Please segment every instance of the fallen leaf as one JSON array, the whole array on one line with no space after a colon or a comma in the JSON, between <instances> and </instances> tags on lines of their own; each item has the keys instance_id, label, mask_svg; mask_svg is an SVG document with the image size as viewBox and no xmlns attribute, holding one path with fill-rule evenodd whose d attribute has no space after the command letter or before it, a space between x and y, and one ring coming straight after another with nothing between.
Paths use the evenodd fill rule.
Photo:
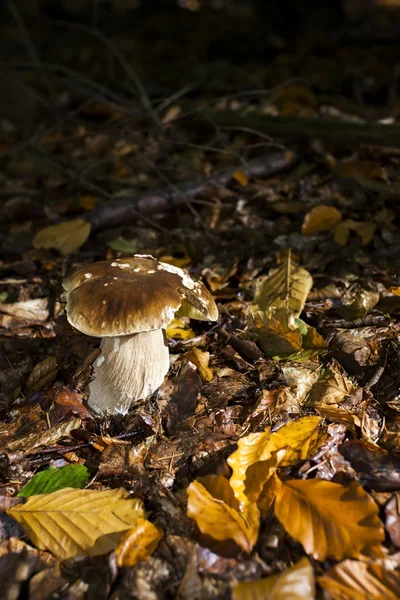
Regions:
<instances>
[{"instance_id":1,"label":"fallen leaf","mask_svg":"<svg viewBox=\"0 0 400 600\"><path fill-rule=\"evenodd\" d=\"M202 478L191 483L187 489L188 499L187 515L194 520L202 533L210 536L219 541L232 540L242 549L248 553L251 552L257 540L260 522L260 515L256 504L247 504L245 511L240 511L239 504L233 493L228 480L221 476L211 475Z\"/></svg>"},{"instance_id":2,"label":"fallen leaf","mask_svg":"<svg viewBox=\"0 0 400 600\"><path fill-rule=\"evenodd\" d=\"M380 297L379 293L366 290L361 290L356 296L352 303L342 306L339 311L346 319L352 320L363 317L375 307L379 301Z\"/></svg>"},{"instance_id":3,"label":"fallen leaf","mask_svg":"<svg viewBox=\"0 0 400 600\"><path fill-rule=\"evenodd\" d=\"M71 431L80 427L82 419L76 418L65 423L52 427L45 431L37 433L33 433L27 436L8 443L6 449L10 452L21 450L28 454L37 448L43 446L54 444L64 437L69 436Z\"/></svg>"},{"instance_id":4,"label":"fallen leaf","mask_svg":"<svg viewBox=\"0 0 400 600\"><path fill-rule=\"evenodd\" d=\"M59 369L56 358L53 356L48 356L48 357L36 365L32 371L26 383L26 387L27 391L38 391L42 389L46 384L52 381L56 378Z\"/></svg>"},{"instance_id":5,"label":"fallen leaf","mask_svg":"<svg viewBox=\"0 0 400 600\"><path fill-rule=\"evenodd\" d=\"M249 181L247 175L244 171L240 170L236 170L233 174L233 179L236 181L243 187L247 186Z\"/></svg>"},{"instance_id":6,"label":"fallen leaf","mask_svg":"<svg viewBox=\"0 0 400 600\"><path fill-rule=\"evenodd\" d=\"M23 528L32 541L39 549L48 550L61 560L77 556L93 556L107 553L118 545L123 532L135 527L138 520L144 516L142 502L137 499L130 499L128 493L123 488L103 491L91 490L78 490L70 488L65 488L55 492L30 497L25 504L15 506L7 511Z\"/></svg>"},{"instance_id":7,"label":"fallen leaf","mask_svg":"<svg viewBox=\"0 0 400 600\"><path fill-rule=\"evenodd\" d=\"M355 231L361 238L363 245L367 245L373 238L377 227L376 223L368 222L358 222L351 219L340 222L334 229L334 241L341 246L346 246L351 231Z\"/></svg>"},{"instance_id":8,"label":"fallen leaf","mask_svg":"<svg viewBox=\"0 0 400 600\"><path fill-rule=\"evenodd\" d=\"M332 405L340 405L344 399L352 394L356 391L357 387L350 379L346 377L336 365L330 365L323 368L318 371L319 378L312 386L307 396L305 404L308 406L319 407L328 407Z\"/></svg>"},{"instance_id":9,"label":"fallen leaf","mask_svg":"<svg viewBox=\"0 0 400 600\"><path fill-rule=\"evenodd\" d=\"M107 242L107 246L117 251L130 256L136 253L138 250L136 243L131 240L126 239L123 237L119 237L114 240Z\"/></svg>"},{"instance_id":10,"label":"fallen leaf","mask_svg":"<svg viewBox=\"0 0 400 600\"><path fill-rule=\"evenodd\" d=\"M315 597L315 580L313 570L310 562L307 558L303 558L293 566L276 575L271 576L257 581L242 583L235 585L232 592L232 600L313 600Z\"/></svg>"},{"instance_id":11,"label":"fallen leaf","mask_svg":"<svg viewBox=\"0 0 400 600\"><path fill-rule=\"evenodd\" d=\"M182 318L174 318L168 325L166 331L166 335L168 339L174 339L187 340L195 337L195 332L189 327L189 321Z\"/></svg>"},{"instance_id":12,"label":"fallen leaf","mask_svg":"<svg viewBox=\"0 0 400 600\"><path fill-rule=\"evenodd\" d=\"M347 486L323 480L312 479L310 480L291 480L283 482L275 502L275 515L290 536L302 544L305 551L319 561L323 561L330 557L339 560L352 557L357 558L364 554L375 556L380 555L380 545L384 539L384 529L378 515L378 508L373 500L358 483L353 481Z\"/></svg>"},{"instance_id":13,"label":"fallen leaf","mask_svg":"<svg viewBox=\"0 0 400 600\"><path fill-rule=\"evenodd\" d=\"M291 314L284 309L277 309L270 314L262 311L258 311L251 314L249 318L249 327L252 332L257 338L263 350L266 355L280 359L301 351L302 347L302 335Z\"/></svg>"},{"instance_id":14,"label":"fallen leaf","mask_svg":"<svg viewBox=\"0 0 400 600\"><path fill-rule=\"evenodd\" d=\"M44 494L48 494L67 487L81 489L85 484L89 477L89 473L87 469L84 465L68 465L60 468L51 467L36 474L24 487L18 494L18 496L27 498L34 495Z\"/></svg>"},{"instance_id":15,"label":"fallen leaf","mask_svg":"<svg viewBox=\"0 0 400 600\"><path fill-rule=\"evenodd\" d=\"M38 298L14 303L0 304L0 312L10 315L15 321L32 323L39 322L44 322L49 318L48 303L48 299L44 298Z\"/></svg>"},{"instance_id":16,"label":"fallen leaf","mask_svg":"<svg viewBox=\"0 0 400 600\"><path fill-rule=\"evenodd\" d=\"M90 223L83 219L77 219L49 226L37 232L33 239L33 247L36 249L46 249L51 248L59 250L63 255L67 255L76 251L86 242L89 237L91 231L91 227Z\"/></svg>"},{"instance_id":17,"label":"fallen leaf","mask_svg":"<svg viewBox=\"0 0 400 600\"><path fill-rule=\"evenodd\" d=\"M323 589L328 591L333 600L397 600L400 596L400 573L397 571L391 571L385 570L383 565L352 560L345 560L332 568L323 575L318 578L318 583Z\"/></svg>"},{"instance_id":18,"label":"fallen leaf","mask_svg":"<svg viewBox=\"0 0 400 600\"><path fill-rule=\"evenodd\" d=\"M282 263L279 268L270 273L269 275L263 282L255 295L254 302L257 310L265 311L269 308L281 308L285 309L295 317L299 316L303 309L307 296L313 285L313 279L308 271L298 266L293 257L290 251L284 255Z\"/></svg>"},{"instance_id":19,"label":"fallen leaf","mask_svg":"<svg viewBox=\"0 0 400 600\"><path fill-rule=\"evenodd\" d=\"M342 219L342 216L339 210L332 206L324 205L319 205L312 208L305 216L301 229L301 233L304 235L312 235L316 233L333 229Z\"/></svg>"},{"instance_id":20,"label":"fallen leaf","mask_svg":"<svg viewBox=\"0 0 400 600\"><path fill-rule=\"evenodd\" d=\"M147 559L153 553L162 537L164 533L147 519L139 518L134 528L129 530L126 534L124 534L115 550L116 563L118 567L132 567L142 561Z\"/></svg>"},{"instance_id":21,"label":"fallen leaf","mask_svg":"<svg viewBox=\"0 0 400 600\"><path fill-rule=\"evenodd\" d=\"M257 501L265 484L273 473L277 465L287 466L307 458L316 448L320 441L318 430L321 421L320 417L311 416L302 418L297 421L291 421L272 434L269 427L265 432L249 434L238 441L238 449L226 460L233 471L229 483L237 499L242 505Z\"/></svg>"},{"instance_id":22,"label":"fallen leaf","mask_svg":"<svg viewBox=\"0 0 400 600\"><path fill-rule=\"evenodd\" d=\"M191 361L199 370L199 373L202 380L206 382L210 382L213 378L213 373L212 369L208 366L210 358L210 352L202 351L195 347L193 347L186 355L187 359Z\"/></svg>"}]
</instances>

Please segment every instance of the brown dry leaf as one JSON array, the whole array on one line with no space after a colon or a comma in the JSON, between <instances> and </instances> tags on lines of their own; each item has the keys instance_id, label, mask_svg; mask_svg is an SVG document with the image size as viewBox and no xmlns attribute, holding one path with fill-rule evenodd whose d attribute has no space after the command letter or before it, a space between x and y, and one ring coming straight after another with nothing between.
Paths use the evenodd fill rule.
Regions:
<instances>
[{"instance_id":1,"label":"brown dry leaf","mask_svg":"<svg viewBox=\"0 0 400 600\"><path fill-rule=\"evenodd\" d=\"M80 195L79 200L80 206L85 210L90 211L94 209L97 203L98 199L96 196L85 194L87 195Z\"/></svg>"},{"instance_id":2,"label":"brown dry leaf","mask_svg":"<svg viewBox=\"0 0 400 600\"><path fill-rule=\"evenodd\" d=\"M186 340L195 337L194 331L190 328L188 319L184 320L183 318L174 318L168 325L166 331L166 335L168 339L175 339Z\"/></svg>"},{"instance_id":3,"label":"brown dry leaf","mask_svg":"<svg viewBox=\"0 0 400 600\"><path fill-rule=\"evenodd\" d=\"M163 531L146 519L139 518L134 528L128 531L121 539L115 551L116 561L118 567L132 567L151 556L163 536Z\"/></svg>"},{"instance_id":4,"label":"brown dry leaf","mask_svg":"<svg viewBox=\"0 0 400 600\"><path fill-rule=\"evenodd\" d=\"M55 356L49 356L36 365L32 371L26 383L26 387L27 391L38 391L42 389L46 384L54 380L58 372L59 368L57 361Z\"/></svg>"},{"instance_id":5,"label":"brown dry leaf","mask_svg":"<svg viewBox=\"0 0 400 600\"><path fill-rule=\"evenodd\" d=\"M319 378L312 386L307 396L305 404L308 406L318 407L319 408L337 406L348 396L352 394L356 391L357 387L351 380L344 375L338 367L334 364L321 369L318 372Z\"/></svg>"},{"instance_id":6,"label":"brown dry leaf","mask_svg":"<svg viewBox=\"0 0 400 600\"><path fill-rule=\"evenodd\" d=\"M292 480L283 482L275 503L275 515L290 536L302 544L306 552L321 562L331 557L340 560L353 557L357 558L364 554L375 556L380 555L380 545L384 539L384 529L378 515L378 508L373 500L358 483L353 481L347 486L323 480L313 479L311 480Z\"/></svg>"},{"instance_id":7,"label":"brown dry leaf","mask_svg":"<svg viewBox=\"0 0 400 600\"><path fill-rule=\"evenodd\" d=\"M284 309L295 317L299 316L303 309L307 296L311 289L313 284L313 279L308 271L298 266L290 250L283 255L282 263L279 268L271 272L261 285L257 291L254 298L255 310L259 310L264 311L270 308L280 308Z\"/></svg>"},{"instance_id":8,"label":"brown dry leaf","mask_svg":"<svg viewBox=\"0 0 400 600\"><path fill-rule=\"evenodd\" d=\"M312 208L305 216L301 229L301 233L304 235L312 235L316 233L333 229L342 220L342 216L339 210L332 206L324 205L319 205Z\"/></svg>"},{"instance_id":9,"label":"brown dry leaf","mask_svg":"<svg viewBox=\"0 0 400 600\"><path fill-rule=\"evenodd\" d=\"M321 587L328 591L333 600L398 600L400 596L400 573L397 571L389 571L384 569L383 565L352 560L345 560L332 568L322 576L318 578L318 582Z\"/></svg>"},{"instance_id":10,"label":"brown dry leaf","mask_svg":"<svg viewBox=\"0 0 400 600\"><path fill-rule=\"evenodd\" d=\"M249 180L247 175L244 171L240 170L236 170L233 174L233 179L239 183L240 185L244 187L248 185Z\"/></svg>"},{"instance_id":11,"label":"brown dry leaf","mask_svg":"<svg viewBox=\"0 0 400 600\"><path fill-rule=\"evenodd\" d=\"M43 249L53 248L58 250L64 255L72 253L79 249L88 239L91 231L91 225L85 219L77 219L49 226L37 232L33 239L33 248L38 249L45 248Z\"/></svg>"},{"instance_id":12,"label":"brown dry leaf","mask_svg":"<svg viewBox=\"0 0 400 600\"><path fill-rule=\"evenodd\" d=\"M265 432L249 434L238 441L238 449L229 457L227 461L232 470L232 475L230 479L230 485L237 499L242 505L257 501L265 484L274 472L277 465L286 466L305 459L313 453L320 443L319 428L321 421L321 417L309 416L288 423L272 434L269 427Z\"/></svg>"},{"instance_id":13,"label":"brown dry leaf","mask_svg":"<svg viewBox=\"0 0 400 600\"><path fill-rule=\"evenodd\" d=\"M194 520L202 533L210 536L219 541L232 540L247 553L251 552L257 540L260 522L260 515L256 504L248 504L242 512L227 479L217 475L209 475L191 483L187 489L188 499L187 515Z\"/></svg>"},{"instance_id":14,"label":"brown dry leaf","mask_svg":"<svg viewBox=\"0 0 400 600\"><path fill-rule=\"evenodd\" d=\"M378 179L388 182L388 173L379 163L358 159L357 158L337 164L335 171L342 176L348 176L356 178L360 176L367 179Z\"/></svg>"},{"instance_id":15,"label":"brown dry leaf","mask_svg":"<svg viewBox=\"0 0 400 600\"><path fill-rule=\"evenodd\" d=\"M40 549L50 551L61 560L77 556L93 556L107 553L115 548L120 541L122 533L136 526L138 519L144 517L142 502L137 499L130 499L127 491L121 489L101 491L84 489L65 488L56 492L31 496L25 503L6 510L23 528L34 544Z\"/></svg>"},{"instance_id":16,"label":"brown dry leaf","mask_svg":"<svg viewBox=\"0 0 400 600\"><path fill-rule=\"evenodd\" d=\"M209 382L213 379L213 372L211 368L209 368L210 353L206 351L202 351L195 347L194 347L186 354L186 358L192 362L198 369L202 381Z\"/></svg>"},{"instance_id":17,"label":"brown dry leaf","mask_svg":"<svg viewBox=\"0 0 400 600\"><path fill-rule=\"evenodd\" d=\"M242 583L235 585L232 592L232 600L313 600L315 597L315 580L313 570L310 562L307 558L303 558L291 567L276 575L257 581Z\"/></svg>"},{"instance_id":18,"label":"brown dry leaf","mask_svg":"<svg viewBox=\"0 0 400 600\"><path fill-rule=\"evenodd\" d=\"M256 335L265 354L272 357L281 358L300 352L302 348L302 335L291 314L285 309L277 309L270 314L262 311L258 311L251 314L249 318L249 329Z\"/></svg>"},{"instance_id":19,"label":"brown dry leaf","mask_svg":"<svg viewBox=\"0 0 400 600\"><path fill-rule=\"evenodd\" d=\"M14 452L22 449L27 455L38 447L50 445L54 444L64 437L69 436L71 431L79 428L81 424L81 419L77 418L60 425L57 425L43 432L33 433L27 436L11 442L7 446L7 450L10 452Z\"/></svg>"},{"instance_id":20,"label":"brown dry leaf","mask_svg":"<svg viewBox=\"0 0 400 600\"><path fill-rule=\"evenodd\" d=\"M11 320L5 320L4 324L0 321L1 326L11 325L16 322L38 323L46 321L49 317L48 304L48 298L37 298L29 300L14 303L4 304L0 304L0 312L10 316Z\"/></svg>"}]
</instances>

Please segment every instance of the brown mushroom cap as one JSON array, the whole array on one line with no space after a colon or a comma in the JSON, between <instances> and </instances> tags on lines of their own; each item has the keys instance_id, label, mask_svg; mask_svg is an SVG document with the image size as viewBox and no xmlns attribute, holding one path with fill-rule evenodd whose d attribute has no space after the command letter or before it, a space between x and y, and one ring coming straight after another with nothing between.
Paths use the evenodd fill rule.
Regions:
<instances>
[{"instance_id":1,"label":"brown mushroom cap","mask_svg":"<svg viewBox=\"0 0 400 600\"><path fill-rule=\"evenodd\" d=\"M193 281L187 271L158 261L154 257L137 255L132 257L99 262L79 269L64 281L63 285L67 293L67 316L71 325L86 335L100 337L119 336L165 328L181 307L181 314L201 320L217 320L218 310L211 295L202 283Z\"/></svg>"}]
</instances>

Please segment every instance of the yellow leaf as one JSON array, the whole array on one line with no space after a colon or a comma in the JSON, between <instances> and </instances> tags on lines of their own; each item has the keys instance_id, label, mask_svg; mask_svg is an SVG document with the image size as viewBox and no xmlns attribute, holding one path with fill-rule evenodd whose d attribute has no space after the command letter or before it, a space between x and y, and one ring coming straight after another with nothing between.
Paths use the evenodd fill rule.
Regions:
<instances>
[{"instance_id":1,"label":"yellow leaf","mask_svg":"<svg viewBox=\"0 0 400 600\"><path fill-rule=\"evenodd\" d=\"M315 580L312 567L308 558L303 558L293 566L276 575L257 581L237 584L233 589L232 596L232 600L314 600L315 596Z\"/></svg>"},{"instance_id":2,"label":"yellow leaf","mask_svg":"<svg viewBox=\"0 0 400 600\"><path fill-rule=\"evenodd\" d=\"M194 363L199 370L200 376L203 381L210 382L213 378L213 373L212 369L208 366L210 358L210 353L208 352L202 351L195 347L193 347L186 355L187 359Z\"/></svg>"},{"instance_id":3,"label":"yellow leaf","mask_svg":"<svg viewBox=\"0 0 400 600\"><path fill-rule=\"evenodd\" d=\"M301 332L290 313L283 309L277 309L270 313L259 311L252 313L249 318L249 329L256 335L263 350L267 356L281 358L301 351L302 347L302 337Z\"/></svg>"},{"instance_id":4,"label":"yellow leaf","mask_svg":"<svg viewBox=\"0 0 400 600\"><path fill-rule=\"evenodd\" d=\"M79 202L80 200L80 206L84 209L88 211L92 210L95 208L97 201L97 197L92 195L80 195Z\"/></svg>"},{"instance_id":5,"label":"yellow leaf","mask_svg":"<svg viewBox=\"0 0 400 600\"><path fill-rule=\"evenodd\" d=\"M93 556L107 553L115 548L120 540L122 533L134 527L139 519L144 517L142 502L137 499L130 499L128 493L123 488L104 491L65 488L56 492L32 496L23 504L17 505L7 511L23 528L34 544L41 550L48 550L61 560L77 556Z\"/></svg>"},{"instance_id":6,"label":"yellow leaf","mask_svg":"<svg viewBox=\"0 0 400 600\"><path fill-rule=\"evenodd\" d=\"M230 479L230 485L237 499L242 505L257 501L265 484L272 475L277 465L286 466L307 458L315 449L319 442L318 429L322 419L319 417L311 416L302 418L297 421L292 421L283 426L276 432L271 433L270 428L263 432L250 434L240 439L238 443L238 449L230 455L227 461L232 470L232 475ZM252 466L252 471L247 472Z\"/></svg>"},{"instance_id":7,"label":"yellow leaf","mask_svg":"<svg viewBox=\"0 0 400 600\"><path fill-rule=\"evenodd\" d=\"M260 511L261 517L267 517L270 510L273 505L276 498L280 490L282 483L277 474L273 472L264 486L260 495L257 501L257 505Z\"/></svg>"},{"instance_id":8,"label":"yellow leaf","mask_svg":"<svg viewBox=\"0 0 400 600\"><path fill-rule=\"evenodd\" d=\"M147 519L139 518L135 527L127 532L121 539L115 551L116 561L118 567L132 567L149 557L153 553L162 537L164 533Z\"/></svg>"},{"instance_id":9,"label":"yellow leaf","mask_svg":"<svg viewBox=\"0 0 400 600\"><path fill-rule=\"evenodd\" d=\"M233 179L235 179L240 185L244 187L248 185L248 177L246 173L244 171L240 170L236 170L233 174Z\"/></svg>"},{"instance_id":10,"label":"yellow leaf","mask_svg":"<svg viewBox=\"0 0 400 600\"><path fill-rule=\"evenodd\" d=\"M367 245L372 240L376 230L376 224L371 222L358 222L351 219L347 219L336 226L334 230L334 240L338 245L345 246L349 240L350 231L354 231L361 237L363 245Z\"/></svg>"},{"instance_id":11,"label":"yellow leaf","mask_svg":"<svg viewBox=\"0 0 400 600\"><path fill-rule=\"evenodd\" d=\"M168 339L177 339L186 340L195 337L195 333L189 326L187 322L180 318L174 318L168 325L166 331L166 335Z\"/></svg>"},{"instance_id":12,"label":"yellow leaf","mask_svg":"<svg viewBox=\"0 0 400 600\"><path fill-rule=\"evenodd\" d=\"M241 548L249 554L257 541L260 522L259 510L255 504L249 504L241 511L227 479L217 475L213 476L209 475L191 483L187 489L188 499L187 515L194 520L202 533L210 536L219 541L232 540Z\"/></svg>"},{"instance_id":13,"label":"yellow leaf","mask_svg":"<svg viewBox=\"0 0 400 600\"><path fill-rule=\"evenodd\" d=\"M165 255L158 258L159 261L162 262L181 268L185 268L189 266L191 263L191 259L187 256L182 258L178 258L173 256L167 255Z\"/></svg>"},{"instance_id":14,"label":"yellow leaf","mask_svg":"<svg viewBox=\"0 0 400 600\"><path fill-rule=\"evenodd\" d=\"M313 283L313 279L308 271L298 266L294 259L290 251L284 255L282 263L279 268L273 271L263 282L260 288L255 295L254 302L257 310L265 311L269 308L281 308L285 309L294 316L298 317L302 311L308 294L312 287Z\"/></svg>"},{"instance_id":15,"label":"yellow leaf","mask_svg":"<svg viewBox=\"0 0 400 600\"><path fill-rule=\"evenodd\" d=\"M301 229L301 233L304 235L311 235L316 233L333 229L342 219L342 215L335 207L326 205L319 205L312 208L305 216Z\"/></svg>"},{"instance_id":16,"label":"yellow leaf","mask_svg":"<svg viewBox=\"0 0 400 600\"><path fill-rule=\"evenodd\" d=\"M397 571L388 571L384 569L383 565L352 560L345 560L332 568L322 576L318 578L318 582L321 587L328 591L333 600L398 600L400 596L400 573Z\"/></svg>"},{"instance_id":17,"label":"yellow leaf","mask_svg":"<svg viewBox=\"0 0 400 600\"><path fill-rule=\"evenodd\" d=\"M379 554L379 546L384 539L384 529L378 515L378 508L374 501L357 482L352 482L349 487L323 480L313 479L311 480L292 480L283 482L275 503L275 515L291 537L300 542L308 554L321 561L331 558L338 560L351 557L358 558L363 554L372 555Z\"/></svg>"},{"instance_id":18,"label":"yellow leaf","mask_svg":"<svg viewBox=\"0 0 400 600\"><path fill-rule=\"evenodd\" d=\"M43 249L53 248L58 250L64 255L72 253L81 247L87 240L91 231L91 225L83 219L76 219L47 227L37 232L33 239L33 245L35 249L45 248Z\"/></svg>"},{"instance_id":19,"label":"yellow leaf","mask_svg":"<svg viewBox=\"0 0 400 600\"><path fill-rule=\"evenodd\" d=\"M315 407L325 407L333 405L338 405L348 396L356 392L357 386L338 369L340 368L333 366L327 366L319 371L319 378L312 386L307 396L305 405Z\"/></svg>"}]
</instances>

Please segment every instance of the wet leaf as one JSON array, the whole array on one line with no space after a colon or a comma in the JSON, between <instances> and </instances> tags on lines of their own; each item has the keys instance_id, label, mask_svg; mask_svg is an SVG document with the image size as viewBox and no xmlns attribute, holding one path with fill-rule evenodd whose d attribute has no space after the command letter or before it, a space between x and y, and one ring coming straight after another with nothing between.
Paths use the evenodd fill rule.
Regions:
<instances>
[{"instance_id":1,"label":"wet leaf","mask_svg":"<svg viewBox=\"0 0 400 600\"><path fill-rule=\"evenodd\" d=\"M312 235L316 233L333 229L342 219L342 216L339 210L332 206L324 205L319 205L312 208L305 216L301 229L301 233L304 235Z\"/></svg>"},{"instance_id":2,"label":"wet leaf","mask_svg":"<svg viewBox=\"0 0 400 600\"><path fill-rule=\"evenodd\" d=\"M118 567L132 567L142 561L147 559L153 553L162 537L164 533L147 519L139 518L134 528L128 531L121 539L115 550L116 563Z\"/></svg>"},{"instance_id":3,"label":"wet leaf","mask_svg":"<svg viewBox=\"0 0 400 600\"><path fill-rule=\"evenodd\" d=\"M385 570L383 565L352 560L345 560L332 568L322 576L318 578L318 583L323 589L328 591L333 600L398 600L400 593L400 573L397 571L391 571Z\"/></svg>"},{"instance_id":4,"label":"wet leaf","mask_svg":"<svg viewBox=\"0 0 400 600\"><path fill-rule=\"evenodd\" d=\"M291 421L272 434L269 427L265 432L249 434L238 441L238 449L226 460L232 469L232 475L230 479L230 485L238 501L243 505L249 502L256 502L262 491L263 487L273 473L276 465L285 466L290 465L307 458L315 449L320 440L318 433L318 428L321 422L321 417L310 416L302 418L297 421Z\"/></svg>"},{"instance_id":5,"label":"wet leaf","mask_svg":"<svg viewBox=\"0 0 400 600\"><path fill-rule=\"evenodd\" d=\"M315 597L315 580L313 570L310 562L307 558L303 558L293 566L276 575L261 580L238 584L234 586L231 599L236 600L313 600Z\"/></svg>"},{"instance_id":6,"label":"wet leaf","mask_svg":"<svg viewBox=\"0 0 400 600\"><path fill-rule=\"evenodd\" d=\"M76 251L86 242L89 237L91 229L90 223L83 219L77 219L49 226L37 232L33 239L33 245L35 249L46 249L50 248L59 250L63 255L67 255Z\"/></svg>"},{"instance_id":7,"label":"wet leaf","mask_svg":"<svg viewBox=\"0 0 400 600\"><path fill-rule=\"evenodd\" d=\"M245 511L240 511L239 504L235 497L227 479L223 477L210 475L197 480L190 484L187 490L188 498L188 505L187 512L188 516L195 520L197 525L202 533L210 536L219 541L232 540L242 549L249 554L257 541L260 522L259 510L255 504L247 504Z\"/></svg>"},{"instance_id":8,"label":"wet leaf","mask_svg":"<svg viewBox=\"0 0 400 600\"><path fill-rule=\"evenodd\" d=\"M378 507L372 499L357 482L353 482L347 486L323 480L311 479L313 480L292 480L283 482L275 503L275 515L291 537L300 542L308 554L321 561L331 558L338 560L352 557L357 558L364 554L375 556L380 555L380 545L384 539L384 530L378 515Z\"/></svg>"},{"instance_id":9,"label":"wet leaf","mask_svg":"<svg viewBox=\"0 0 400 600\"><path fill-rule=\"evenodd\" d=\"M252 332L256 335L265 354L272 357L282 358L301 351L302 347L302 335L291 314L284 309L276 310L270 315L265 312L257 311L252 314L249 321L249 326Z\"/></svg>"},{"instance_id":10,"label":"wet leaf","mask_svg":"<svg viewBox=\"0 0 400 600\"><path fill-rule=\"evenodd\" d=\"M198 368L201 379L206 382L210 382L213 378L213 373L212 369L208 366L210 358L210 352L202 351L195 347L193 347L186 355L187 359L191 361Z\"/></svg>"},{"instance_id":11,"label":"wet leaf","mask_svg":"<svg viewBox=\"0 0 400 600\"><path fill-rule=\"evenodd\" d=\"M27 436L8 443L7 450L13 452L20 450L22 450L26 453L30 453L37 448L43 446L54 444L64 437L69 436L71 431L80 427L81 423L81 419L75 418L67 422L57 425L43 432L31 434Z\"/></svg>"},{"instance_id":12,"label":"wet leaf","mask_svg":"<svg viewBox=\"0 0 400 600\"><path fill-rule=\"evenodd\" d=\"M299 316L303 309L307 296L313 285L313 281L311 276L308 271L300 267L294 260L290 251L283 258L282 264L265 279L255 296L254 301L257 310L265 311L270 308L282 308L294 316Z\"/></svg>"},{"instance_id":13,"label":"wet leaf","mask_svg":"<svg viewBox=\"0 0 400 600\"><path fill-rule=\"evenodd\" d=\"M61 468L51 467L36 474L24 487L17 495L26 498L34 495L51 493L67 487L81 489L85 484L89 477L88 469L83 465L68 465Z\"/></svg>"},{"instance_id":14,"label":"wet leaf","mask_svg":"<svg viewBox=\"0 0 400 600\"><path fill-rule=\"evenodd\" d=\"M65 488L56 492L30 497L25 504L15 506L7 511L23 528L32 541L39 549L48 550L61 559L79 556L93 556L106 553L115 548L121 539L122 533L134 527L139 519L144 517L142 502L137 499L130 499L128 494L123 488L103 491L91 490L78 490L70 488Z\"/></svg>"}]
</instances>

